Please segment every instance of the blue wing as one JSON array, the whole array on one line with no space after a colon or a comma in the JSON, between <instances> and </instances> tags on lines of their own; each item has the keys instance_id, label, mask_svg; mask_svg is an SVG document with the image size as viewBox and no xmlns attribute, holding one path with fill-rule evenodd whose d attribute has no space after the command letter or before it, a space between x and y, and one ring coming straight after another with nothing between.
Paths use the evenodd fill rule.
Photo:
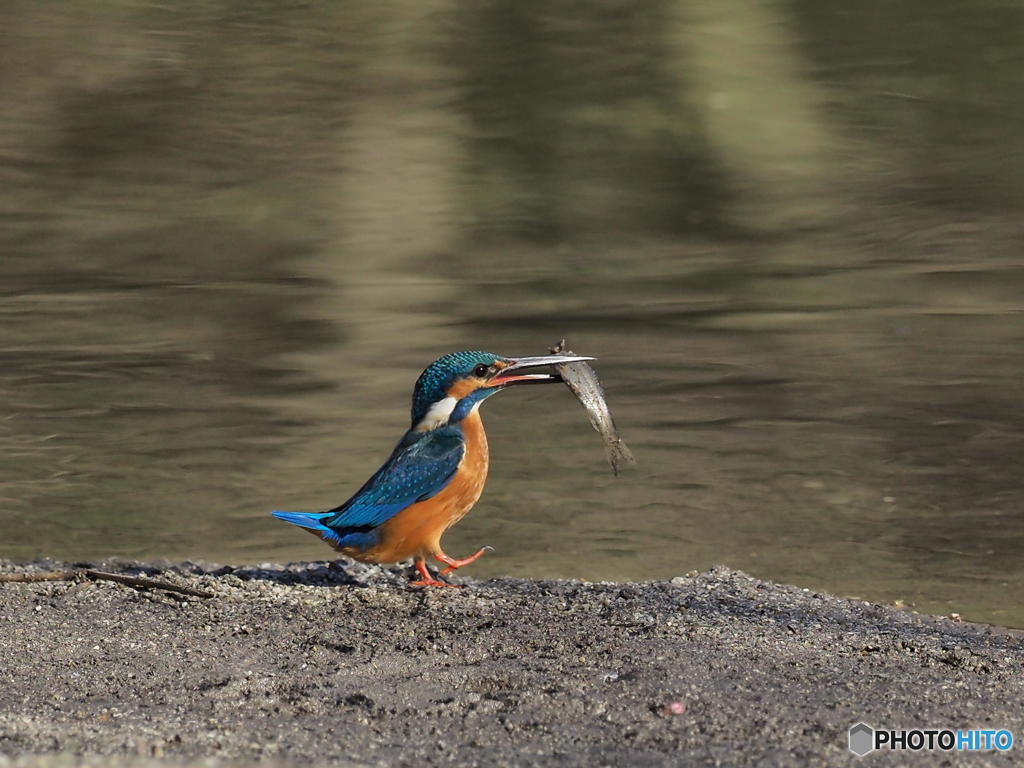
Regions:
<instances>
[{"instance_id":1,"label":"blue wing","mask_svg":"<svg viewBox=\"0 0 1024 768\"><path fill-rule=\"evenodd\" d=\"M274 516L312 531L336 546L363 546L370 543L367 537L371 531L411 504L431 498L443 488L455 473L464 453L464 438L458 427L447 427L422 434L410 433L401 441L387 462L345 503L333 509L319 513L273 512Z\"/></svg>"}]
</instances>

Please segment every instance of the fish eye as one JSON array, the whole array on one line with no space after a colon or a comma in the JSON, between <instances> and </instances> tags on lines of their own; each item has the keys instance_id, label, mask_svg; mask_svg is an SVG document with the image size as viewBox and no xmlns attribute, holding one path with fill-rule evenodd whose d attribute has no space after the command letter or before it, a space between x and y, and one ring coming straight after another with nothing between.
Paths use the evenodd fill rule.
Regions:
<instances>
[{"instance_id":1,"label":"fish eye","mask_svg":"<svg viewBox=\"0 0 1024 768\"><path fill-rule=\"evenodd\" d=\"M489 370L489 366L482 363L475 366L473 370L473 375L477 377L485 377Z\"/></svg>"}]
</instances>

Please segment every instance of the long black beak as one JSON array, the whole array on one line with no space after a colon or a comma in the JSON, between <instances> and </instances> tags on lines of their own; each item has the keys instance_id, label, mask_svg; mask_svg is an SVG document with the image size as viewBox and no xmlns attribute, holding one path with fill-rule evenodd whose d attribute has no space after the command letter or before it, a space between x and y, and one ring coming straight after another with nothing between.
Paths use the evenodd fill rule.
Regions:
<instances>
[{"instance_id":1,"label":"long black beak","mask_svg":"<svg viewBox=\"0 0 1024 768\"><path fill-rule=\"evenodd\" d=\"M515 384L552 383L562 381L559 376L547 373L532 373L520 374L519 371L540 367L592 360L595 359L591 357L556 355L547 355L545 356L525 357L512 359L511 364L500 370L490 382L491 386L507 386Z\"/></svg>"}]
</instances>

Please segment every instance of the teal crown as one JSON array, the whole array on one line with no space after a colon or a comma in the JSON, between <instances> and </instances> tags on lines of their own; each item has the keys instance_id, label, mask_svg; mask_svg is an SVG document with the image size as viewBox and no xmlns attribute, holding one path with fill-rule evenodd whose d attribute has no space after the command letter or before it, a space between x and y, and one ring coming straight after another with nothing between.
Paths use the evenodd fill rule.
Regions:
<instances>
[{"instance_id":1,"label":"teal crown","mask_svg":"<svg viewBox=\"0 0 1024 768\"><path fill-rule=\"evenodd\" d=\"M426 414L432 404L443 399L454 382L461 378L471 376L474 368L479 364L490 365L496 360L503 359L498 355L479 350L450 353L436 360L425 369L417 380L414 390L411 413L413 425L418 423Z\"/></svg>"}]
</instances>

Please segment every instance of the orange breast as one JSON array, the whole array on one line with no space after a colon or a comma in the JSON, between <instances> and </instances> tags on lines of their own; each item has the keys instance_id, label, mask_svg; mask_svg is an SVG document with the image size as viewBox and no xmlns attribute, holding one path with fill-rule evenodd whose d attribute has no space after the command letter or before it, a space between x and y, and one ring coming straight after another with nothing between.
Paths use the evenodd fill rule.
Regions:
<instances>
[{"instance_id":1,"label":"orange breast","mask_svg":"<svg viewBox=\"0 0 1024 768\"><path fill-rule=\"evenodd\" d=\"M440 551L440 539L445 530L464 516L480 498L486 479L489 459L487 440L479 414L476 410L461 422L465 439L465 452L459 467L447 486L430 499L410 505L378 528L379 543L371 549L364 551L341 550L345 554L362 561L383 563L400 561L415 557L432 556Z\"/></svg>"}]
</instances>

